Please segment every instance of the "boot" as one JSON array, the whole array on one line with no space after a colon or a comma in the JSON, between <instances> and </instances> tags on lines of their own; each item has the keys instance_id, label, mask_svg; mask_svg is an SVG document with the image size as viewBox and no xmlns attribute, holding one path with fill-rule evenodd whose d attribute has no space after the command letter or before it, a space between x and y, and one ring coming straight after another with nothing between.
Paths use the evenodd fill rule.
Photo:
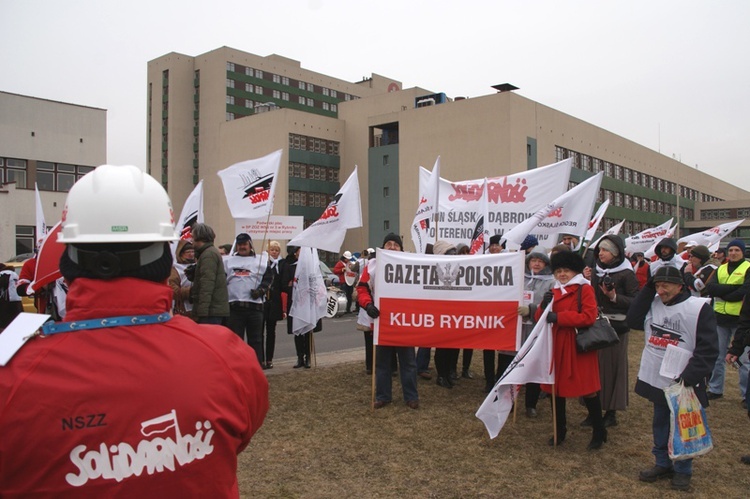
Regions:
<instances>
[{"instance_id":1,"label":"boot","mask_svg":"<svg viewBox=\"0 0 750 499\"><path fill-rule=\"evenodd\" d=\"M304 366L304 360L303 356L298 356L298 360L296 364L292 367L295 369L300 368Z\"/></svg>"},{"instance_id":2,"label":"boot","mask_svg":"<svg viewBox=\"0 0 750 499\"><path fill-rule=\"evenodd\" d=\"M616 411L614 410L609 410L605 412L604 417L604 425L606 429L606 427L617 426Z\"/></svg>"},{"instance_id":3,"label":"boot","mask_svg":"<svg viewBox=\"0 0 750 499\"><path fill-rule=\"evenodd\" d=\"M557 432L557 446L563 443L566 437L567 430L566 421L566 399L563 397L555 397L554 399L556 408L555 421ZM554 446L555 445L554 436L549 439L549 446ZM551 396L549 400L552 400Z\"/></svg>"},{"instance_id":4,"label":"boot","mask_svg":"<svg viewBox=\"0 0 750 499\"><path fill-rule=\"evenodd\" d=\"M607 431L604 425L604 421L601 410L601 400L598 394L594 396L584 399L592 424L593 431L592 434L592 438L588 446L588 450L597 450L602 447L603 443L607 441Z\"/></svg>"},{"instance_id":5,"label":"boot","mask_svg":"<svg viewBox=\"0 0 750 499\"><path fill-rule=\"evenodd\" d=\"M304 368L308 369L311 368L310 360L310 356L308 355L307 354L304 358Z\"/></svg>"}]
</instances>

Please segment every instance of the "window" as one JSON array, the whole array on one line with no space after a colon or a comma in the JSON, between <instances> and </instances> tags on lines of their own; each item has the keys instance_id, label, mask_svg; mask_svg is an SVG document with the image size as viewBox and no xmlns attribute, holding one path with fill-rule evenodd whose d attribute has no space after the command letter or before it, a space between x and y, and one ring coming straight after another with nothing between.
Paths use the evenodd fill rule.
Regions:
<instances>
[{"instance_id":1,"label":"window","mask_svg":"<svg viewBox=\"0 0 750 499\"><path fill-rule=\"evenodd\" d=\"M235 64L230 62L227 62L226 67L227 71L235 72Z\"/></svg>"},{"instance_id":2,"label":"window","mask_svg":"<svg viewBox=\"0 0 750 499\"><path fill-rule=\"evenodd\" d=\"M20 226L16 226L16 233L15 237L16 241L16 254L30 253L33 252L35 245L35 226Z\"/></svg>"},{"instance_id":3,"label":"window","mask_svg":"<svg viewBox=\"0 0 750 499\"><path fill-rule=\"evenodd\" d=\"M314 85L311 83L307 83L307 91L312 92L314 91Z\"/></svg>"},{"instance_id":4,"label":"window","mask_svg":"<svg viewBox=\"0 0 750 499\"><path fill-rule=\"evenodd\" d=\"M86 174L94 170L94 167L81 166L77 166L77 180L79 179Z\"/></svg>"},{"instance_id":5,"label":"window","mask_svg":"<svg viewBox=\"0 0 750 499\"><path fill-rule=\"evenodd\" d=\"M228 88L235 88L235 81L231 79L227 79L226 82L227 89Z\"/></svg>"},{"instance_id":6,"label":"window","mask_svg":"<svg viewBox=\"0 0 750 499\"><path fill-rule=\"evenodd\" d=\"M384 187L383 190L383 196L384 198L388 198L389 196L389 187Z\"/></svg>"},{"instance_id":7,"label":"window","mask_svg":"<svg viewBox=\"0 0 750 499\"><path fill-rule=\"evenodd\" d=\"M344 94L344 100L347 101L351 100L351 98L350 94Z\"/></svg>"},{"instance_id":8,"label":"window","mask_svg":"<svg viewBox=\"0 0 750 499\"><path fill-rule=\"evenodd\" d=\"M383 155L383 166L389 166L389 155Z\"/></svg>"},{"instance_id":9,"label":"window","mask_svg":"<svg viewBox=\"0 0 750 499\"><path fill-rule=\"evenodd\" d=\"M314 100L311 98L307 98L307 103L306 101L307 106L312 107L314 107Z\"/></svg>"},{"instance_id":10,"label":"window","mask_svg":"<svg viewBox=\"0 0 750 499\"><path fill-rule=\"evenodd\" d=\"M234 113L228 112L226 114L226 121L231 121L235 119L235 117Z\"/></svg>"},{"instance_id":11,"label":"window","mask_svg":"<svg viewBox=\"0 0 750 499\"><path fill-rule=\"evenodd\" d=\"M336 112L337 112L337 104L331 104L331 111Z\"/></svg>"},{"instance_id":12,"label":"window","mask_svg":"<svg viewBox=\"0 0 750 499\"><path fill-rule=\"evenodd\" d=\"M251 109L253 109L254 105L254 103L252 100L246 99L245 100L245 107Z\"/></svg>"},{"instance_id":13,"label":"window","mask_svg":"<svg viewBox=\"0 0 750 499\"><path fill-rule=\"evenodd\" d=\"M253 92L254 87L253 85L249 83L245 83L245 91L248 92Z\"/></svg>"},{"instance_id":14,"label":"window","mask_svg":"<svg viewBox=\"0 0 750 499\"><path fill-rule=\"evenodd\" d=\"M331 108L330 107L328 102L322 102L322 109L327 111Z\"/></svg>"},{"instance_id":15,"label":"window","mask_svg":"<svg viewBox=\"0 0 750 499\"><path fill-rule=\"evenodd\" d=\"M246 67L245 70L245 75L249 76L253 76L254 71L252 68L248 67Z\"/></svg>"},{"instance_id":16,"label":"window","mask_svg":"<svg viewBox=\"0 0 750 499\"><path fill-rule=\"evenodd\" d=\"M337 91L335 90L331 90L330 92L330 96L334 98L337 98Z\"/></svg>"},{"instance_id":17,"label":"window","mask_svg":"<svg viewBox=\"0 0 750 499\"><path fill-rule=\"evenodd\" d=\"M325 96L329 96L329 89L325 87L323 87L322 90L323 95Z\"/></svg>"},{"instance_id":18,"label":"window","mask_svg":"<svg viewBox=\"0 0 750 499\"><path fill-rule=\"evenodd\" d=\"M388 220L384 220L383 225L385 231L389 231L390 229L390 221Z\"/></svg>"},{"instance_id":19,"label":"window","mask_svg":"<svg viewBox=\"0 0 750 499\"><path fill-rule=\"evenodd\" d=\"M290 83L289 78L284 76L283 78L282 76L282 84L288 86L289 86Z\"/></svg>"},{"instance_id":20,"label":"window","mask_svg":"<svg viewBox=\"0 0 750 499\"><path fill-rule=\"evenodd\" d=\"M285 101L289 101L289 93L287 92L282 92L281 95L281 99Z\"/></svg>"},{"instance_id":21,"label":"window","mask_svg":"<svg viewBox=\"0 0 750 499\"><path fill-rule=\"evenodd\" d=\"M299 89L300 89L304 90L305 88L305 83L301 81L299 81L298 84Z\"/></svg>"},{"instance_id":22,"label":"window","mask_svg":"<svg viewBox=\"0 0 750 499\"><path fill-rule=\"evenodd\" d=\"M255 72L255 77L259 79L262 79L263 77L263 72L262 70L256 69Z\"/></svg>"},{"instance_id":23,"label":"window","mask_svg":"<svg viewBox=\"0 0 750 499\"><path fill-rule=\"evenodd\" d=\"M5 183L16 182L16 188L23 189L27 189L27 165L26 160L8 158L3 161L0 159L0 181Z\"/></svg>"},{"instance_id":24,"label":"window","mask_svg":"<svg viewBox=\"0 0 750 499\"><path fill-rule=\"evenodd\" d=\"M232 105L235 103L235 99L234 96L228 95L226 97L226 103Z\"/></svg>"},{"instance_id":25,"label":"window","mask_svg":"<svg viewBox=\"0 0 750 499\"><path fill-rule=\"evenodd\" d=\"M274 74L272 76L272 81L275 83L280 83L281 79L280 75Z\"/></svg>"},{"instance_id":26,"label":"window","mask_svg":"<svg viewBox=\"0 0 750 499\"><path fill-rule=\"evenodd\" d=\"M281 92L277 90L273 90L273 98L280 99L281 97Z\"/></svg>"},{"instance_id":27,"label":"window","mask_svg":"<svg viewBox=\"0 0 750 499\"><path fill-rule=\"evenodd\" d=\"M255 88L255 93L261 95L263 95L264 91L262 86L256 85Z\"/></svg>"},{"instance_id":28,"label":"window","mask_svg":"<svg viewBox=\"0 0 750 499\"><path fill-rule=\"evenodd\" d=\"M304 96L298 96L298 103L304 105L306 101Z\"/></svg>"}]
</instances>

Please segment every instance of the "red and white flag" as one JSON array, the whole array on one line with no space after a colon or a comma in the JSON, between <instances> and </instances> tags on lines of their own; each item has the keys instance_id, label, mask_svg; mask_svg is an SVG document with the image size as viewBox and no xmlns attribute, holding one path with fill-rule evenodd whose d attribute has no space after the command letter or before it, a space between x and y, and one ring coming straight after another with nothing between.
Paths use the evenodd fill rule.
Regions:
<instances>
[{"instance_id":1,"label":"red and white flag","mask_svg":"<svg viewBox=\"0 0 750 499\"><path fill-rule=\"evenodd\" d=\"M345 237L347 229L362 227L361 200L356 165L353 172L326 208L320 218L301 233L289 241L288 245L321 249L338 254Z\"/></svg>"},{"instance_id":2,"label":"red and white flag","mask_svg":"<svg viewBox=\"0 0 750 499\"><path fill-rule=\"evenodd\" d=\"M509 242L520 245L528 234L536 234L556 234L565 233L580 237L585 234L598 193L604 172L600 172L574 187L548 204L512 229L504 234L503 239Z\"/></svg>"},{"instance_id":3,"label":"red and white flag","mask_svg":"<svg viewBox=\"0 0 750 499\"><path fill-rule=\"evenodd\" d=\"M46 237L49 228L48 227L45 221L41 199L38 188L35 181L35 192L36 214L36 241L35 248L39 248Z\"/></svg>"},{"instance_id":4,"label":"red and white flag","mask_svg":"<svg viewBox=\"0 0 750 499\"><path fill-rule=\"evenodd\" d=\"M435 242L435 235L437 215L439 207L440 163L440 157L438 157L435 163L429 180L425 187L424 191L420 189L418 207L412 225L411 235L417 253L425 253L427 244Z\"/></svg>"},{"instance_id":5,"label":"red and white flag","mask_svg":"<svg viewBox=\"0 0 750 499\"><path fill-rule=\"evenodd\" d=\"M294 280L292 299L292 305L289 315L292 322L292 330L294 335L304 334L312 330L320 319L326 315L327 297L327 290L321 272L317 251L312 248L302 247L297 264Z\"/></svg>"},{"instance_id":6,"label":"red and white flag","mask_svg":"<svg viewBox=\"0 0 750 499\"><path fill-rule=\"evenodd\" d=\"M674 226L670 227L664 235L656 240L644 253L644 257L647 261L651 259L656 254L655 249L660 240L664 238L672 238L677 228L677 223L675 223Z\"/></svg>"},{"instance_id":7,"label":"red and white flag","mask_svg":"<svg viewBox=\"0 0 750 499\"><path fill-rule=\"evenodd\" d=\"M591 242L601 223L604 217L606 211L609 205L609 199L606 199L599 207L589 223L588 228L584 237L581 241L581 244L586 244L586 247L591 247Z\"/></svg>"},{"instance_id":8,"label":"red and white flag","mask_svg":"<svg viewBox=\"0 0 750 499\"><path fill-rule=\"evenodd\" d=\"M484 424L489 434L490 438L494 439L505 424L521 385L528 383L554 384L552 326L545 320L551 308L551 303L544 311L534 328L503 375L490 392L475 414Z\"/></svg>"},{"instance_id":9,"label":"red and white flag","mask_svg":"<svg viewBox=\"0 0 750 499\"><path fill-rule=\"evenodd\" d=\"M221 179L229 208L233 218L247 218L254 219L266 217L272 213L275 188L282 154L282 150L278 150L268 155L260 158L237 163L217 173Z\"/></svg>"},{"instance_id":10,"label":"red and white flag","mask_svg":"<svg viewBox=\"0 0 750 499\"><path fill-rule=\"evenodd\" d=\"M746 220L742 219L732 222L725 223L699 233L695 233L681 238L677 241L677 245L690 241L694 241L699 245L711 246L720 241L724 237L731 232Z\"/></svg>"},{"instance_id":11,"label":"red and white flag","mask_svg":"<svg viewBox=\"0 0 750 499\"><path fill-rule=\"evenodd\" d=\"M378 250L375 277L375 303L381 314L375 322L374 343L378 345L399 346L421 346L516 351L520 345L521 322L517 313L518 305L523 300L524 252L476 255L436 255L414 254L397 251Z\"/></svg>"},{"instance_id":12,"label":"red and white flag","mask_svg":"<svg viewBox=\"0 0 750 499\"><path fill-rule=\"evenodd\" d=\"M625 239L625 248L626 254L631 254L637 252L645 252L660 240L667 236L674 218L670 218L669 220L656 227L649 228Z\"/></svg>"}]
</instances>

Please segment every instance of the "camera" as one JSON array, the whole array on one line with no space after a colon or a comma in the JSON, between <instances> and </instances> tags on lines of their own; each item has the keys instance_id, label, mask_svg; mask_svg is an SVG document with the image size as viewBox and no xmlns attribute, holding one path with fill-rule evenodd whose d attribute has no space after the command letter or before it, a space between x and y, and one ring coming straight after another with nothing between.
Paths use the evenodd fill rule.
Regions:
<instances>
[{"instance_id":1,"label":"camera","mask_svg":"<svg viewBox=\"0 0 750 499\"><path fill-rule=\"evenodd\" d=\"M602 278L602 283L608 291L612 291L615 287L613 280L609 274L607 274Z\"/></svg>"}]
</instances>

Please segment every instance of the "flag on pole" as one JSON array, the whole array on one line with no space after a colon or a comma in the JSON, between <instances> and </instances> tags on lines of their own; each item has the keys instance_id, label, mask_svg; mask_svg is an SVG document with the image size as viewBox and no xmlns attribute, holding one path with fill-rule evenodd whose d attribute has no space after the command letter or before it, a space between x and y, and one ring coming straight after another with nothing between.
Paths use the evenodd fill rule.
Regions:
<instances>
[{"instance_id":1,"label":"flag on pole","mask_svg":"<svg viewBox=\"0 0 750 499\"><path fill-rule=\"evenodd\" d=\"M603 233L597 240L590 244L587 248L595 248L603 237L609 235L618 235L620 232L625 222L625 218L621 222L615 225Z\"/></svg>"},{"instance_id":2,"label":"flag on pole","mask_svg":"<svg viewBox=\"0 0 750 499\"><path fill-rule=\"evenodd\" d=\"M436 161L424 192L420 192L419 203L412 225L412 240L416 249L416 253L425 253L427 244L435 242L435 223L439 206L440 163L440 156Z\"/></svg>"},{"instance_id":3,"label":"flag on pole","mask_svg":"<svg viewBox=\"0 0 750 499\"><path fill-rule=\"evenodd\" d=\"M645 253L648 249L660 240L665 237L672 225L673 217L658 226L646 229L632 236L625 239L625 249L627 254L631 254L637 252L641 252Z\"/></svg>"},{"instance_id":4,"label":"flag on pole","mask_svg":"<svg viewBox=\"0 0 750 499\"><path fill-rule=\"evenodd\" d=\"M313 248L303 247L300 252L295 274L292 297L292 304L289 315L293 323L292 329L294 335L304 334L312 330L320 319L326 315L327 301L327 290L321 272L317 251Z\"/></svg>"},{"instance_id":5,"label":"flag on pole","mask_svg":"<svg viewBox=\"0 0 750 499\"><path fill-rule=\"evenodd\" d=\"M489 243L489 221L488 191L489 185L486 177L483 184L481 198L477 215L477 220L471 237L469 253L472 255L485 253Z\"/></svg>"},{"instance_id":6,"label":"flag on pole","mask_svg":"<svg viewBox=\"0 0 750 499\"><path fill-rule=\"evenodd\" d=\"M591 216L603 176L602 171L569 190L551 202L531 216L504 234L503 239L509 242L520 245L528 234L554 234L565 233L580 237L584 235L588 227L588 221Z\"/></svg>"},{"instance_id":7,"label":"flag on pole","mask_svg":"<svg viewBox=\"0 0 750 499\"><path fill-rule=\"evenodd\" d=\"M35 248L39 248L45 238L48 231L48 228L46 224L40 195L36 182L35 183L35 191L36 213L36 241Z\"/></svg>"},{"instance_id":8,"label":"flag on pole","mask_svg":"<svg viewBox=\"0 0 750 499\"><path fill-rule=\"evenodd\" d=\"M711 246L715 243L720 241L724 237L745 221L745 219L741 219L733 222L724 223L699 233L695 233L681 238L676 242L678 246L689 241L693 241L700 245Z\"/></svg>"},{"instance_id":9,"label":"flag on pole","mask_svg":"<svg viewBox=\"0 0 750 499\"><path fill-rule=\"evenodd\" d=\"M656 254L655 249L657 245L662 239L667 238L672 238L677 228L677 222L672 227L667 230L666 234L662 237L657 239L644 253L644 257L647 261L651 259Z\"/></svg>"},{"instance_id":10,"label":"flag on pole","mask_svg":"<svg viewBox=\"0 0 750 499\"><path fill-rule=\"evenodd\" d=\"M346 234L346 229L362 227L362 220L360 194L357 173L357 166L347 180L324 211L320 218L301 233L289 241L288 245L303 247L308 247L320 249L335 253L339 252Z\"/></svg>"},{"instance_id":11,"label":"flag on pole","mask_svg":"<svg viewBox=\"0 0 750 499\"><path fill-rule=\"evenodd\" d=\"M552 307L551 303L544 311L528 338L500 379L495 385L477 411L475 416L482 420L492 440L497 436L504 425L510 412L521 385L529 383L554 384L552 329L551 324L547 323L546 318Z\"/></svg>"},{"instance_id":12,"label":"flag on pole","mask_svg":"<svg viewBox=\"0 0 750 499\"><path fill-rule=\"evenodd\" d=\"M265 217L272 213L275 188L282 154L282 150L278 150L261 158L239 162L217 173L221 179L229 208L233 218L246 218L255 219Z\"/></svg>"},{"instance_id":13,"label":"flag on pole","mask_svg":"<svg viewBox=\"0 0 750 499\"><path fill-rule=\"evenodd\" d=\"M196 223L204 223L203 200L203 180L200 180L186 200L183 206L177 225L177 229L181 240L185 240L192 241L192 226ZM178 242L173 240L170 245L174 256Z\"/></svg>"},{"instance_id":14,"label":"flag on pole","mask_svg":"<svg viewBox=\"0 0 750 499\"><path fill-rule=\"evenodd\" d=\"M600 206L589 223L588 228L584 237L581 241L581 244L586 244L587 248L591 246L590 244L602 221L605 213L609 205L609 199L606 199Z\"/></svg>"},{"instance_id":15,"label":"flag on pole","mask_svg":"<svg viewBox=\"0 0 750 499\"><path fill-rule=\"evenodd\" d=\"M47 237L44 238L38 249L33 281L29 284L28 288L34 292L51 283L62 276L59 267L59 263L63 252L64 252L66 245L57 241L58 235L61 230L61 222L58 222L50 231Z\"/></svg>"}]
</instances>

